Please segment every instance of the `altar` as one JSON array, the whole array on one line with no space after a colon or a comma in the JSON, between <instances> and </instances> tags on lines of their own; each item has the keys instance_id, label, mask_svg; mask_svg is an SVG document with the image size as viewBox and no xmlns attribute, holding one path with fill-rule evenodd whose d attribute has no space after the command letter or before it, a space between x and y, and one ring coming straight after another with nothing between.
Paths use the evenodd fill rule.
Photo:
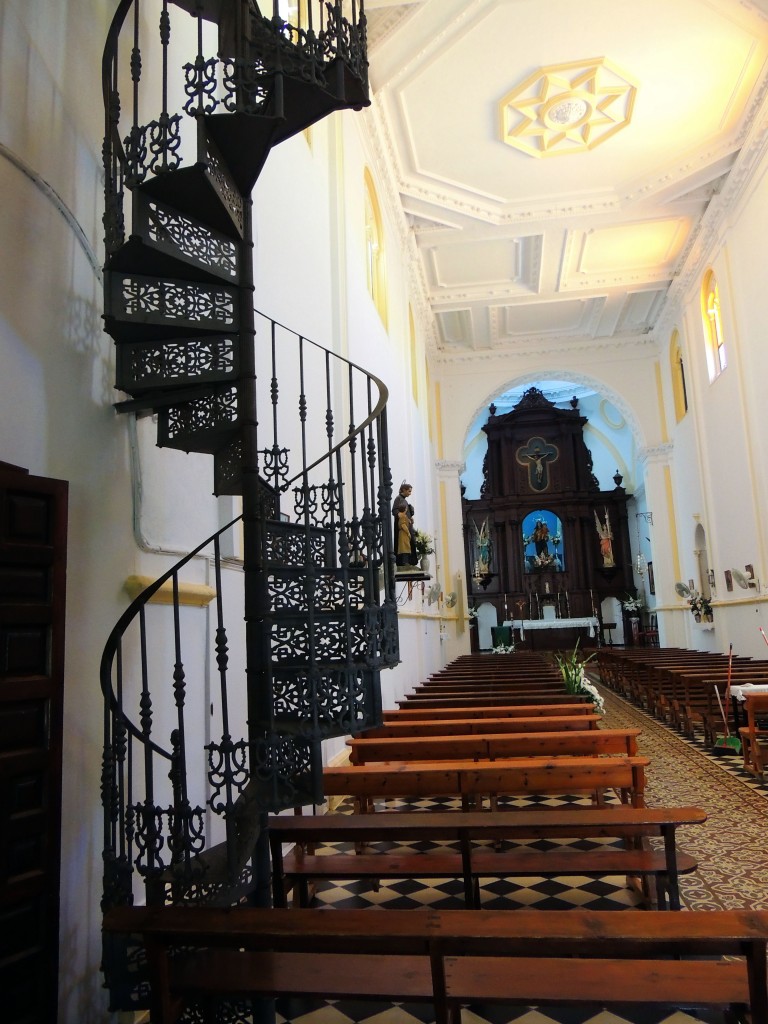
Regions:
<instances>
[{"instance_id":1,"label":"altar","mask_svg":"<svg viewBox=\"0 0 768 1024\"><path fill-rule=\"evenodd\" d=\"M525 619L507 620L502 624L518 632L521 643L526 640L526 632L530 634L529 641L531 649L548 649L574 646L585 630L591 638L599 637L599 621L597 617Z\"/></svg>"}]
</instances>

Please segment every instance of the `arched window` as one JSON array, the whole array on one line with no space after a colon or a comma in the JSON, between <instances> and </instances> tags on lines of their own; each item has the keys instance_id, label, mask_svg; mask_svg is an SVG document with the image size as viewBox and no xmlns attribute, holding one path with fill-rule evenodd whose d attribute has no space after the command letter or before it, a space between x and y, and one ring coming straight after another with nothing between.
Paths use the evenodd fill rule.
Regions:
<instances>
[{"instance_id":1,"label":"arched window","mask_svg":"<svg viewBox=\"0 0 768 1024\"><path fill-rule=\"evenodd\" d=\"M714 271L709 270L704 278L702 286L702 315L705 334L707 362L710 381L714 381L727 366L726 348L721 315L719 288Z\"/></svg>"},{"instance_id":2,"label":"arched window","mask_svg":"<svg viewBox=\"0 0 768 1024\"><path fill-rule=\"evenodd\" d=\"M683 359L679 332L676 328L672 334L670 342L670 363L676 421L680 422L688 411L688 404Z\"/></svg>"},{"instance_id":3,"label":"arched window","mask_svg":"<svg viewBox=\"0 0 768 1024\"><path fill-rule=\"evenodd\" d=\"M385 256L384 237L380 207L374 183L370 172L366 167L364 175L365 195L365 224L366 268L368 289L385 327L388 322L386 296Z\"/></svg>"}]
</instances>

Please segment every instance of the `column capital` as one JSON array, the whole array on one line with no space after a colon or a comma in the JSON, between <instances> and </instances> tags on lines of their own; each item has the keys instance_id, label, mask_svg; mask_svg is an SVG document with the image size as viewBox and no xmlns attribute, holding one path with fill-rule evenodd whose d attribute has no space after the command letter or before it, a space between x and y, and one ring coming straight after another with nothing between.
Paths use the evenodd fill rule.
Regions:
<instances>
[{"instance_id":1,"label":"column capital","mask_svg":"<svg viewBox=\"0 0 768 1024\"><path fill-rule=\"evenodd\" d=\"M639 450L637 456L638 462L644 465L654 464L659 465L670 465L674 451L674 444L671 442L665 442L658 445L646 447Z\"/></svg>"},{"instance_id":2,"label":"column capital","mask_svg":"<svg viewBox=\"0 0 768 1024\"><path fill-rule=\"evenodd\" d=\"M452 460L436 460L434 464L437 472L441 477L446 477L455 476L457 479L465 469L466 465L464 462Z\"/></svg>"}]
</instances>

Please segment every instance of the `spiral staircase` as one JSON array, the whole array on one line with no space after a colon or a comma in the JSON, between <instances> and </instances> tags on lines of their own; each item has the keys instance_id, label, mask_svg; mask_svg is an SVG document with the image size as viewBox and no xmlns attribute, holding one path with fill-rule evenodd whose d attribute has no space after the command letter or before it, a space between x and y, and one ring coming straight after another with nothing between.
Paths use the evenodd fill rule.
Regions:
<instances>
[{"instance_id":1,"label":"spiral staircase","mask_svg":"<svg viewBox=\"0 0 768 1024\"><path fill-rule=\"evenodd\" d=\"M116 342L117 388L129 397L117 407L126 414L156 417L158 446L213 455L213 493L242 498L242 513L142 592L115 625L101 660L105 739L102 781L104 816L104 908L127 903L269 903L269 864L264 824L266 813L322 801L321 742L377 723L380 717L379 672L399 661L390 512L392 486L387 457L386 388L369 373L253 309L253 231L250 193L272 148L333 111L368 104L365 18L363 0L268 0L119 0L102 60L105 115L105 328ZM103 965L112 1010L135 1010L149 1005L142 949L129 939L105 939ZM211 636L204 644L180 597L184 569L203 560L217 599L209 612ZM220 1020L254 1020L252 1008L224 1007ZM200 648L210 652L207 674L217 685L201 686ZM234 577L243 603L231 601Z\"/></svg>"}]
</instances>

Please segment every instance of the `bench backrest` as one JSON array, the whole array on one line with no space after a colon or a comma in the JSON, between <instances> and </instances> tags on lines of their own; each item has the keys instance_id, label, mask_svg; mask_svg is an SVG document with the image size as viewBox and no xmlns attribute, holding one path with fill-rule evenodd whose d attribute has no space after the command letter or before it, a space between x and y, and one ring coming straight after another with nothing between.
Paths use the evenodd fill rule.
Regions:
<instances>
[{"instance_id":1,"label":"bench backrest","mask_svg":"<svg viewBox=\"0 0 768 1024\"><path fill-rule=\"evenodd\" d=\"M391 721L387 724L361 733L360 738L382 738L386 737L467 735L481 733L507 733L558 731L579 731L596 729L603 717L598 715L580 715L556 716L548 716L511 718L469 718L405 721Z\"/></svg>"},{"instance_id":2,"label":"bench backrest","mask_svg":"<svg viewBox=\"0 0 768 1024\"><path fill-rule=\"evenodd\" d=\"M389 738L376 739L362 738L348 740L351 764L355 765L378 761L442 760L464 758L484 759L543 756L615 754L633 755L637 753L637 737L640 733L640 729L626 729L508 734L477 734L469 736L452 736Z\"/></svg>"},{"instance_id":3,"label":"bench backrest","mask_svg":"<svg viewBox=\"0 0 768 1024\"><path fill-rule=\"evenodd\" d=\"M646 757L599 757L526 758L501 760L490 762L401 762L391 765L380 764L325 768L323 774L325 796L347 795L358 797L476 796L490 794L563 794L590 793L600 789L612 788L621 791L623 800L642 806L645 785L644 770L650 762Z\"/></svg>"}]
</instances>

